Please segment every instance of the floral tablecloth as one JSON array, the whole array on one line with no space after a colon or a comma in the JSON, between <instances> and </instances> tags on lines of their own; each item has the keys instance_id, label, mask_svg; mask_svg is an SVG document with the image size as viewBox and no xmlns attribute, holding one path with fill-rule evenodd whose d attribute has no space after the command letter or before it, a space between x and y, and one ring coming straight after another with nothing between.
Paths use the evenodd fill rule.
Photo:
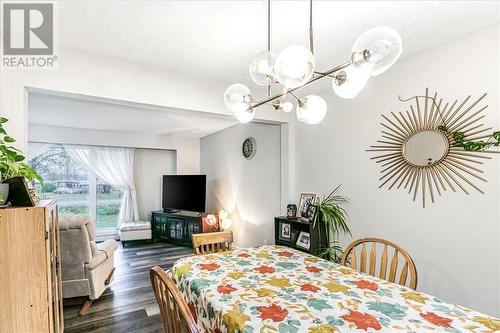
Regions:
<instances>
[{"instance_id":1,"label":"floral tablecloth","mask_svg":"<svg viewBox=\"0 0 500 333\"><path fill-rule=\"evenodd\" d=\"M180 259L168 272L174 279L202 331L215 333L222 332L275 332L286 333L305 332L318 333L341 332L465 332L472 333L500 331L500 320L459 306L447 303L437 298L382 280L378 279L289 248L277 246L263 246L255 248L236 250L212 255L196 256Z\"/></svg>"}]
</instances>

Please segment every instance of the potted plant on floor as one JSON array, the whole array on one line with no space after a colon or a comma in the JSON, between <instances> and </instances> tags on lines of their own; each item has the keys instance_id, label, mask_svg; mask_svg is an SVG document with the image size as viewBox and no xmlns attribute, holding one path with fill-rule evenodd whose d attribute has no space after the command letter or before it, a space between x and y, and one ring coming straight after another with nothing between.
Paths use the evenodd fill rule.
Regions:
<instances>
[{"instance_id":1,"label":"potted plant on floor","mask_svg":"<svg viewBox=\"0 0 500 333\"><path fill-rule=\"evenodd\" d=\"M315 213L313 219L313 228L317 223L319 228L326 227L327 246L319 248L317 255L325 259L332 261L336 263L340 263L343 251L338 241L339 234L351 235L351 232L347 224L348 214L346 210L342 206L348 203L350 201L345 197L337 193L341 186L340 184L327 196L315 205L316 207ZM320 239L320 244L322 243Z\"/></svg>"},{"instance_id":2,"label":"potted plant on floor","mask_svg":"<svg viewBox=\"0 0 500 333\"><path fill-rule=\"evenodd\" d=\"M32 168L24 162L25 158L20 151L11 145L16 140L8 135L3 125L9 120L6 118L0 117L0 205L5 205L9 194L9 184L3 182L6 180L17 177L22 177L28 181L38 180L43 183L42 177Z\"/></svg>"}]
</instances>

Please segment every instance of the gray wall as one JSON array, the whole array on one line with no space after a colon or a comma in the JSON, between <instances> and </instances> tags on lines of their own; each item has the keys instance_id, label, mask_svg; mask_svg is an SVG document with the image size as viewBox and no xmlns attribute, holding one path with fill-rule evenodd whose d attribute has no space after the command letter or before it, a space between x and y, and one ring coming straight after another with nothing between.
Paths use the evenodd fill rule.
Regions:
<instances>
[{"instance_id":1,"label":"gray wall","mask_svg":"<svg viewBox=\"0 0 500 333\"><path fill-rule=\"evenodd\" d=\"M207 175L207 211L214 212L224 209L230 213L233 220L232 230L234 230L235 244L243 247L274 243L274 216L280 215L280 127L275 125L251 123L232 127L202 138L200 144L200 172ZM247 161L242 154L242 143L249 136L256 138L257 150L253 159Z\"/></svg>"}]
</instances>

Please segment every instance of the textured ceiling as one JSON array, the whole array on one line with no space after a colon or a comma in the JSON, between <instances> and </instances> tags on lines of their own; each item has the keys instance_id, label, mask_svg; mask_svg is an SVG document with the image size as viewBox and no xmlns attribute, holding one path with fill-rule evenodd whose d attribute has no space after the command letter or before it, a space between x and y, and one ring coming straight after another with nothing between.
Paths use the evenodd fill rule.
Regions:
<instances>
[{"instance_id":1,"label":"textured ceiling","mask_svg":"<svg viewBox=\"0 0 500 333\"><path fill-rule=\"evenodd\" d=\"M172 71L230 82L249 80L248 66L255 54L266 48L266 1L70 1L58 2L59 36L61 45L85 53L99 54L157 69L157 74L161 76L162 71ZM407 57L495 24L499 21L499 1L493 1L358 1L326 1L316 0L314 4L315 49L318 69L322 70L347 59L353 42L363 31L374 26L385 25L395 27L402 34L405 50L402 57ZM287 1L272 1L272 46L278 51L291 44L308 45L308 1L303 0Z\"/></svg>"}]
</instances>

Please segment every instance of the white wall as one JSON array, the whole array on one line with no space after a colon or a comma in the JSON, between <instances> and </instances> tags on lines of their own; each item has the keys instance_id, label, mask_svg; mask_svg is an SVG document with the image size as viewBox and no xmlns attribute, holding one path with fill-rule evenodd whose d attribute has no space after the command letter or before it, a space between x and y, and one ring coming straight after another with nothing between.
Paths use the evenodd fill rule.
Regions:
<instances>
[{"instance_id":1,"label":"white wall","mask_svg":"<svg viewBox=\"0 0 500 333\"><path fill-rule=\"evenodd\" d=\"M380 168L369 158L374 155L364 151L379 139L382 119L379 114L387 114L391 111L404 111L409 105L397 101L398 94L405 98L425 93L425 87L436 92L447 101L466 98L469 94L476 98L488 92L485 124L500 129L499 92L499 26L473 34L402 61L380 77L372 78L365 89L355 100L343 100L337 98L331 90L322 92L328 99L329 112L326 118L319 126L309 126L296 122L294 135L295 159L295 192L291 200L297 200L299 193L309 191L326 193L339 184L343 184L342 193L350 198L350 227L353 232L353 239L368 236L377 236L394 241L407 249L416 262L419 275L419 290L492 315L500 316L500 220L499 216L500 194L500 155L495 156L483 166L488 183L480 184L486 195L471 191L470 195L448 191L424 210L419 202L414 203L405 191L378 189ZM344 245L352 239L343 239Z\"/></svg>"},{"instance_id":2,"label":"white wall","mask_svg":"<svg viewBox=\"0 0 500 333\"><path fill-rule=\"evenodd\" d=\"M169 175L176 174L175 157L175 152L170 150L146 149L136 149L134 156L134 178L138 195L138 203L140 216L141 220L150 220L150 212L154 210L158 210L162 208L162 204L161 200L162 196L162 175Z\"/></svg>"},{"instance_id":3,"label":"white wall","mask_svg":"<svg viewBox=\"0 0 500 333\"><path fill-rule=\"evenodd\" d=\"M200 172L207 175L207 212L217 212L221 209L225 209L230 213L233 220L233 227L235 244L243 247L274 243L274 217L280 215L280 195L280 126L266 124L252 123L231 127L201 139L200 148L201 155L200 162ZM253 159L247 161L242 154L242 143L248 137L255 138L257 145L256 153Z\"/></svg>"}]
</instances>

